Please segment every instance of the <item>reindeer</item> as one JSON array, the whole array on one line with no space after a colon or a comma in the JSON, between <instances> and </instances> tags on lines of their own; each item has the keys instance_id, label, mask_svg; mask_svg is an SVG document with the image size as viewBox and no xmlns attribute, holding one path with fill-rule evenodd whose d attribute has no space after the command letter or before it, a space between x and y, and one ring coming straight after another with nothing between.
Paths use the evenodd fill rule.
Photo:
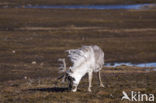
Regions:
<instances>
[{"instance_id":1,"label":"reindeer","mask_svg":"<svg viewBox=\"0 0 156 103\"><path fill-rule=\"evenodd\" d=\"M81 79L84 75L88 73L89 83L88 91L91 92L92 82L93 72L98 72L98 76L100 84L100 87L104 87L103 82L102 84L101 76L100 72L104 65L104 53L102 49L99 46L96 45L92 46L82 46L81 48L77 49L75 49L67 50L69 59L72 63L72 66L69 67L69 69L66 69L66 64L65 59L60 59L58 60L63 62L63 65L59 68L60 72L62 72L65 74L58 78L61 79L62 77L62 81L68 81L69 87L69 89L76 93L77 89L77 88Z\"/></svg>"}]
</instances>

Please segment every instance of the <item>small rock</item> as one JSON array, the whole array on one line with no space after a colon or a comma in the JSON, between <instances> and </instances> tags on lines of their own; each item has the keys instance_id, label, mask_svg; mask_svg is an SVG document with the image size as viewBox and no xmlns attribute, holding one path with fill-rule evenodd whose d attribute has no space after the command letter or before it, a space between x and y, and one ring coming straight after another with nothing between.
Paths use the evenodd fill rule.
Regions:
<instances>
[{"instance_id":1,"label":"small rock","mask_svg":"<svg viewBox=\"0 0 156 103\"><path fill-rule=\"evenodd\" d=\"M115 98L114 97L111 93L110 96L111 98Z\"/></svg>"},{"instance_id":2,"label":"small rock","mask_svg":"<svg viewBox=\"0 0 156 103\"><path fill-rule=\"evenodd\" d=\"M37 64L36 61L32 61L32 64Z\"/></svg>"},{"instance_id":3,"label":"small rock","mask_svg":"<svg viewBox=\"0 0 156 103\"><path fill-rule=\"evenodd\" d=\"M27 79L27 76L24 76L24 79Z\"/></svg>"},{"instance_id":4,"label":"small rock","mask_svg":"<svg viewBox=\"0 0 156 103\"><path fill-rule=\"evenodd\" d=\"M14 50L12 50L12 53L16 53L16 51Z\"/></svg>"},{"instance_id":5,"label":"small rock","mask_svg":"<svg viewBox=\"0 0 156 103\"><path fill-rule=\"evenodd\" d=\"M43 61L41 64L40 62L40 66L43 66L44 65Z\"/></svg>"}]
</instances>

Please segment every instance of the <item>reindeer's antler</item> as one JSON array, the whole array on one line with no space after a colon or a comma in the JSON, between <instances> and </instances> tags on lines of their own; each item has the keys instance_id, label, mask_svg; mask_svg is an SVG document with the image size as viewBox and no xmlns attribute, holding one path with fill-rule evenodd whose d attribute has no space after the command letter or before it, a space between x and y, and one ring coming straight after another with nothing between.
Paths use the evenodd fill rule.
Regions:
<instances>
[{"instance_id":1,"label":"reindeer's antler","mask_svg":"<svg viewBox=\"0 0 156 103\"><path fill-rule=\"evenodd\" d=\"M65 73L66 72L66 62L65 62L65 58L60 58L58 59L59 62L63 62L60 64L60 67L59 67L59 73ZM62 82L64 82L66 77L66 74L64 74L58 77L58 81L59 79L62 79ZM64 63L62 64L62 63Z\"/></svg>"},{"instance_id":2,"label":"reindeer's antler","mask_svg":"<svg viewBox=\"0 0 156 103\"><path fill-rule=\"evenodd\" d=\"M59 71L59 73L63 73L66 72L66 65L65 58L60 58L57 60L63 63L64 64L60 64Z\"/></svg>"},{"instance_id":3,"label":"reindeer's antler","mask_svg":"<svg viewBox=\"0 0 156 103\"><path fill-rule=\"evenodd\" d=\"M66 74L64 74L60 76L56 79L59 80L61 79L61 82L64 83L65 82L67 78L65 77L67 77Z\"/></svg>"}]
</instances>

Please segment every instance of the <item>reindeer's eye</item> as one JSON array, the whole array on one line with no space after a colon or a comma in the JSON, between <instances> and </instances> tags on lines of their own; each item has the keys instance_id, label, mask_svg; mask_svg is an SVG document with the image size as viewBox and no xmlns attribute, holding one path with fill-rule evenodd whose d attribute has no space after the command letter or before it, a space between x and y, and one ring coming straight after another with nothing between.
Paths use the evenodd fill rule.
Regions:
<instances>
[{"instance_id":1,"label":"reindeer's eye","mask_svg":"<svg viewBox=\"0 0 156 103\"><path fill-rule=\"evenodd\" d=\"M71 78L73 79L74 82L75 80L75 78Z\"/></svg>"},{"instance_id":2,"label":"reindeer's eye","mask_svg":"<svg viewBox=\"0 0 156 103\"><path fill-rule=\"evenodd\" d=\"M75 81L75 78L72 77L72 81Z\"/></svg>"}]
</instances>

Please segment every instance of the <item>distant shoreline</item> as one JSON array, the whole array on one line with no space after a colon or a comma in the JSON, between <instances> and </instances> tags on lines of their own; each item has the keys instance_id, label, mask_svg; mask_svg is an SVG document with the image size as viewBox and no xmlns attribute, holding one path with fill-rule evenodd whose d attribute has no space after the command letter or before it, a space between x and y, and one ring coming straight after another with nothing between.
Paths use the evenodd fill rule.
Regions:
<instances>
[{"instance_id":1,"label":"distant shoreline","mask_svg":"<svg viewBox=\"0 0 156 103\"><path fill-rule=\"evenodd\" d=\"M75 1L71 0L62 0L64 1L60 0L31 0L33 1L27 0L24 1L16 0L13 2L9 0L3 0L1 1L0 2L0 6L20 6L18 5L22 6L35 5L110 5L123 4L121 5L128 4L135 4L150 3L156 3L156 1L154 0L147 0L149 1L145 0L108 0L110 1L106 0L95 0L97 1L84 0L86 1L82 0Z\"/></svg>"}]
</instances>

